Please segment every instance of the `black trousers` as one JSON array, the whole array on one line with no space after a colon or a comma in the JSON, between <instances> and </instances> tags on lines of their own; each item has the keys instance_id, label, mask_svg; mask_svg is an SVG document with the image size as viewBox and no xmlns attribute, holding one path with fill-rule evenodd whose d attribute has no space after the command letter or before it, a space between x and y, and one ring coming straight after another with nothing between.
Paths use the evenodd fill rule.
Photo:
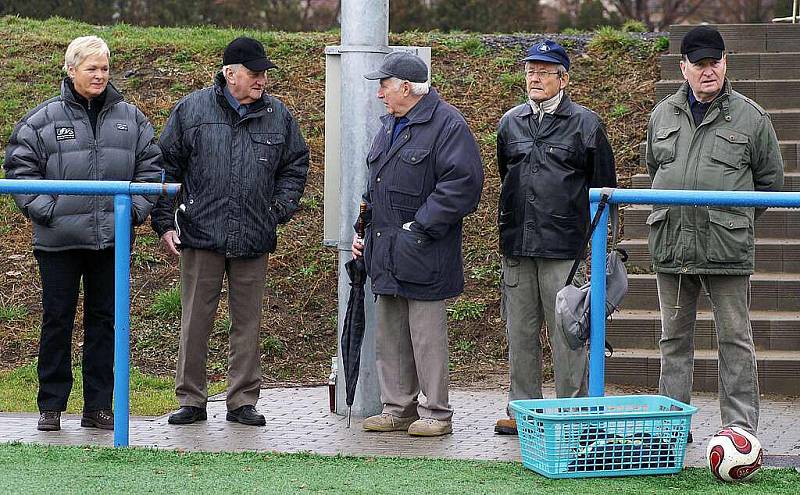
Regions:
<instances>
[{"instance_id":1,"label":"black trousers","mask_svg":"<svg viewBox=\"0 0 800 495\"><path fill-rule=\"evenodd\" d=\"M80 249L54 252L35 250L34 254L38 262L42 285L43 315L37 372L39 380L38 405L40 411L65 411L73 380L71 368L71 344L78 297L82 279L84 292L84 343L82 349L84 411L111 409L113 388L114 316L114 248L97 251Z\"/></svg>"}]
</instances>

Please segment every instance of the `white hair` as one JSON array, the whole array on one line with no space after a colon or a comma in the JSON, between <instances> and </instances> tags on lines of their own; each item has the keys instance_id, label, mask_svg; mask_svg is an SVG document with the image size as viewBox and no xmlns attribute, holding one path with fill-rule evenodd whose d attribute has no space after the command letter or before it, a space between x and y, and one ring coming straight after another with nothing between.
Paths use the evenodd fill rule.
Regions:
<instances>
[{"instance_id":1,"label":"white hair","mask_svg":"<svg viewBox=\"0 0 800 495\"><path fill-rule=\"evenodd\" d=\"M239 63L234 64L224 65L222 68L223 74L225 73L227 69L230 69L234 73L238 72L243 66L243 64Z\"/></svg>"},{"instance_id":2,"label":"white hair","mask_svg":"<svg viewBox=\"0 0 800 495\"><path fill-rule=\"evenodd\" d=\"M396 89L398 87L404 82L408 82L410 85L410 91L411 95L418 96L422 96L428 94L430 89L430 85L429 82L421 82L421 83L404 80L394 77L389 78L389 79Z\"/></svg>"},{"instance_id":3,"label":"white hair","mask_svg":"<svg viewBox=\"0 0 800 495\"><path fill-rule=\"evenodd\" d=\"M105 56L110 59L110 51L105 41L96 36L86 36L75 38L68 46L65 55L63 70L67 72L69 67L77 68L87 57L94 55Z\"/></svg>"}]
</instances>

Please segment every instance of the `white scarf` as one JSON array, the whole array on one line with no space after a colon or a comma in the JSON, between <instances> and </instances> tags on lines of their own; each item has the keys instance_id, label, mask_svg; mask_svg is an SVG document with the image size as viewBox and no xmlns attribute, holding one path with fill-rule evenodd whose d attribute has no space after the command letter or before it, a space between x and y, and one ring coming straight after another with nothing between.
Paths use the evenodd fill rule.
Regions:
<instances>
[{"instance_id":1,"label":"white scarf","mask_svg":"<svg viewBox=\"0 0 800 495\"><path fill-rule=\"evenodd\" d=\"M529 98L529 103L535 115L537 115L540 124L545 113L549 114L553 114L559 105L563 96L563 90L560 90L557 95L540 103L537 103Z\"/></svg>"}]
</instances>

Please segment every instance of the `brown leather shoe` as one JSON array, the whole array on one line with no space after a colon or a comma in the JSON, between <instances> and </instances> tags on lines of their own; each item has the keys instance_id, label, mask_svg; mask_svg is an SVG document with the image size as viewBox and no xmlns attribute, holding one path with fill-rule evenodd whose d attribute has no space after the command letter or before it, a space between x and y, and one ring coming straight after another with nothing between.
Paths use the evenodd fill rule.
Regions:
<instances>
[{"instance_id":1,"label":"brown leather shoe","mask_svg":"<svg viewBox=\"0 0 800 495\"><path fill-rule=\"evenodd\" d=\"M37 426L37 430L44 431L60 431L60 418L61 412L57 411L41 411Z\"/></svg>"},{"instance_id":2,"label":"brown leather shoe","mask_svg":"<svg viewBox=\"0 0 800 495\"><path fill-rule=\"evenodd\" d=\"M505 418L497 420L497 421L494 429L495 433L503 435L517 435L517 427L515 419Z\"/></svg>"},{"instance_id":3,"label":"brown leather shoe","mask_svg":"<svg viewBox=\"0 0 800 495\"><path fill-rule=\"evenodd\" d=\"M107 430L114 430L114 417L112 411L109 409L90 411L88 412L84 411L81 421L81 427L89 427Z\"/></svg>"}]
</instances>

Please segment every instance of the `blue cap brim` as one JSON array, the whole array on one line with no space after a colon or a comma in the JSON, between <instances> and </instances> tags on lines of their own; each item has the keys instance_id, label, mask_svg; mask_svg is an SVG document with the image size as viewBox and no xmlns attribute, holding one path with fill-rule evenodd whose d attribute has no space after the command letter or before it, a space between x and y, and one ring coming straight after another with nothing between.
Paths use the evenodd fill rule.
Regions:
<instances>
[{"instance_id":1,"label":"blue cap brim","mask_svg":"<svg viewBox=\"0 0 800 495\"><path fill-rule=\"evenodd\" d=\"M534 61L539 61L561 65L563 64L563 61L557 57L549 56L545 54L536 54L538 55L533 55L526 57L521 61L525 62Z\"/></svg>"}]
</instances>

